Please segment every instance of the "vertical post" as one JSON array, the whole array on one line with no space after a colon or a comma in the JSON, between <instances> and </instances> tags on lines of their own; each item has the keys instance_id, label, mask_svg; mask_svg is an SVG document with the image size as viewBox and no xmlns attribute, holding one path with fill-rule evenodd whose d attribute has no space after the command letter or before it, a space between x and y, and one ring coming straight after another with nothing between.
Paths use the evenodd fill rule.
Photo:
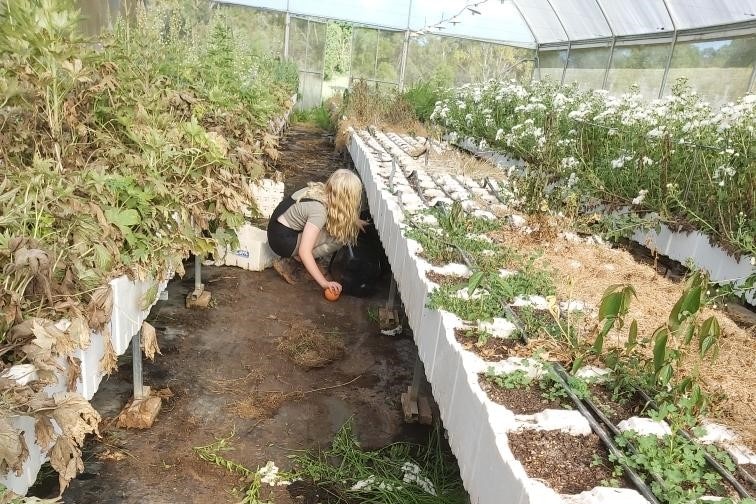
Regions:
<instances>
[{"instance_id":1,"label":"vertical post","mask_svg":"<svg viewBox=\"0 0 756 504\"><path fill-rule=\"evenodd\" d=\"M423 366L422 362L417 355L415 362L413 373L412 385L409 391L411 401L416 402L418 398L419 393L419 389L421 385L423 374Z\"/></svg>"},{"instance_id":2,"label":"vertical post","mask_svg":"<svg viewBox=\"0 0 756 504\"><path fill-rule=\"evenodd\" d=\"M749 91L754 91L754 86L756 83L756 63L754 63L752 72L748 88Z\"/></svg>"},{"instance_id":3,"label":"vertical post","mask_svg":"<svg viewBox=\"0 0 756 504\"><path fill-rule=\"evenodd\" d=\"M375 49L374 66L373 81L377 91L378 85L378 76L377 72L378 62L379 48L381 37L381 30L376 29L376 44Z\"/></svg>"},{"instance_id":4,"label":"vertical post","mask_svg":"<svg viewBox=\"0 0 756 504\"><path fill-rule=\"evenodd\" d=\"M406 65L407 61L410 38L410 31L408 28L405 32L405 34L402 51L400 66L399 86L399 90L401 93L404 89Z\"/></svg>"},{"instance_id":5,"label":"vertical post","mask_svg":"<svg viewBox=\"0 0 756 504\"><path fill-rule=\"evenodd\" d=\"M666 0L662 0L673 27L673 38L666 66L664 72L660 88L658 95L658 99L662 97L665 89L669 71L675 48L677 41L678 36L678 32L677 27Z\"/></svg>"},{"instance_id":6,"label":"vertical post","mask_svg":"<svg viewBox=\"0 0 756 504\"><path fill-rule=\"evenodd\" d=\"M412 10L412 0L409 0L408 14L407 23L402 51L402 54L400 64L399 89L400 93L404 90L406 66L408 56L408 52L410 40L410 29Z\"/></svg>"},{"instance_id":7,"label":"vertical post","mask_svg":"<svg viewBox=\"0 0 756 504\"><path fill-rule=\"evenodd\" d=\"M289 56L290 31L291 18L290 14L287 9L285 16L284 44L284 59L288 60Z\"/></svg>"},{"instance_id":8,"label":"vertical post","mask_svg":"<svg viewBox=\"0 0 756 504\"><path fill-rule=\"evenodd\" d=\"M354 54L355 36L355 32L358 27L352 26L352 31L350 43L350 58L349 77L348 88L350 88L353 80L353 62Z\"/></svg>"},{"instance_id":9,"label":"vertical post","mask_svg":"<svg viewBox=\"0 0 756 504\"><path fill-rule=\"evenodd\" d=\"M608 77L609 72L613 63L613 56L616 43L616 36L612 40L607 66L604 76L602 85L602 89L607 89Z\"/></svg>"},{"instance_id":10,"label":"vertical post","mask_svg":"<svg viewBox=\"0 0 756 504\"><path fill-rule=\"evenodd\" d=\"M194 278L195 292L201 291L203 287L201 280L201 257L197 254L195 255L194 270Z\"/></svg>"},{"instance_id":11,"label":"vertical post","mask_svg":"<svg viewBox=\"0 0 756 504\"><path fill-rule=\"evenodd\" d=\"M142 362L141 339L141 329L136 332L136 333L132 339L131 346L132 344L132 360L133 382L133 391L134 399L144 399L143 373Z\"/></svg>"},{"instance_id":12,"label":"vertical post","mask_svg":"<svg viewBox=\"0 0 756 504\"><path fill-rule=\"evenodd\" d=\"M564 65L560 83L562 85L564 85L564 82L566 74L567 69L569 65L570 60L571 48L571 41L568 41L567 55L566 60Z\"/></svg>"}]
</instances>

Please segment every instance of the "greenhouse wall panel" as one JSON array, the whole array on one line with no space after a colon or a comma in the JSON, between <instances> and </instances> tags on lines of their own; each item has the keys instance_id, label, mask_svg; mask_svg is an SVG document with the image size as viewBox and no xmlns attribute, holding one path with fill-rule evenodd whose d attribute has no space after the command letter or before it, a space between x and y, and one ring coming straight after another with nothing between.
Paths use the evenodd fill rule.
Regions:
<instances>
[{"instance_id":1,"label":"greenhouse wall panel","mask_svg":"<svg viewBox=\"0 0 756 504\"><path fill-rule=\"evenodd\" d=\"M675 47L665 88L665 94L669 94L678 78L687 78L689 83L704 97L717 106L730 101L734 101L748 92L751 76L756 60L756 36L731 39L684 42L678 42Z\"/></svg>"}]
</instances>

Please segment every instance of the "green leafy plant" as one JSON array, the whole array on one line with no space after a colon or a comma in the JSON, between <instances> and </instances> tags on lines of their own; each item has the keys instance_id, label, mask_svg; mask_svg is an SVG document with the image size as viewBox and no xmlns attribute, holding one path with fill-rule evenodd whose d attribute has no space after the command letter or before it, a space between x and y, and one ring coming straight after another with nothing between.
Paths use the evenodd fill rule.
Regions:
<instances>
[{"instance_id":1,"label":"green leafy plant","mask_svg":"<svg viewBox=\"0 0 756 504\"><path fill-rule=\"evenodd\" d=\"M524 388L530 385L533 380L525 371L519 369L509 373L496 373L491 367L485 374L486 379L499 387L507 390Z\"/></svg>"}]
</instances>

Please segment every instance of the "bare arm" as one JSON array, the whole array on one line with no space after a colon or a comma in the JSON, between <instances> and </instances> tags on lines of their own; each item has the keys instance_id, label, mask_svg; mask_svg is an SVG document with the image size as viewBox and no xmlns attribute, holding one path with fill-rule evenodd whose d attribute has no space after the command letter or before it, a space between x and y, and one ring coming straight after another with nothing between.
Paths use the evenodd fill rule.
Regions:
<instances>
[{"instance_id":1,"label":"bare arm","mask_svg":"<svg viewBox=\"0 0 756 504\"><path fill-rule=\"evenodd\" d=\"M320 230L318 227L308 222L305 226L303 230L298 254L303 264L308 272L323 289L331 289L341 293L341 285L336 282L329 282L321 273L317 265L312 252L315 246Z\"/></svg>"}]
</instances>

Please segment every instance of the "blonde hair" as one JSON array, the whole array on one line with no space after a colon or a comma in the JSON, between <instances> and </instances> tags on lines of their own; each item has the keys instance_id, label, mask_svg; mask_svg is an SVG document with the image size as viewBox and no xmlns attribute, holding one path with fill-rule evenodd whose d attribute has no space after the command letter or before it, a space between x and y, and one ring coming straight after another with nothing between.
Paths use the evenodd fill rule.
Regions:
<instances>
[{"instance_id":1,"label":"blonde hair","mask_svg":"<svg viewBox=\"0 0 756 504\"><path fill-rule=\"evenodd\" d=\"M325 229L333 238L344 244L352 244L356 242L360 230L358 225L361 206L362 190L362 185L358 176L349 170L339 169L334 172L325 183L309 183L307 189L301 197L315 199L324 203L327 210L327 219Z\"/></svg>"}]
</instances>

